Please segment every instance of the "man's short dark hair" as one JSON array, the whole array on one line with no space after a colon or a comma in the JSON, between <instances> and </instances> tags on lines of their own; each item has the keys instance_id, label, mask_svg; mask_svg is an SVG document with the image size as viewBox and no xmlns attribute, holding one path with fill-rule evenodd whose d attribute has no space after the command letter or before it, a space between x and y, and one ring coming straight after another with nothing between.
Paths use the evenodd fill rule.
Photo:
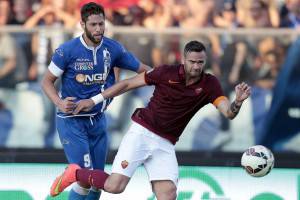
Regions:
<instances>
[{"instance_id":1,"label":"man's short dark hair","mask_svg":"<svg viewBox=\"0 0 300 200\"><path fill-rule=\"evenodd\" d=\"M85 4L81 9L81 18L83 22L86 22L89 16L94 15L100 15L102 14L104 18L105 16L104 8L100 5L93 2L92 2Z\"/></svg>"},{"instance_id":2,"label":"man's short dark hair","mask_svg":"<svg viewBox=\"0 0 300 200\"><path fill-rule=\"evenodd\" d=\"M191 41L186 44L184 48L184 56L188 55L187 54L187 53L192 52L202 52L202 51L206 52L206 48L203 43L202 43L198 41L194 40L195 41Z\"/></svg>"}]
</instances>

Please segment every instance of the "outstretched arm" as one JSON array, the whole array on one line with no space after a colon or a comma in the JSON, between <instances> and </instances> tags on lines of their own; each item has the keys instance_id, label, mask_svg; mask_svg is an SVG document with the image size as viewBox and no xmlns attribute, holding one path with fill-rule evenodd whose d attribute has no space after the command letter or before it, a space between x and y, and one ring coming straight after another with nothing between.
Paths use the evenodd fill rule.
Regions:
<instances>
[{"instance_id":1,"label":"outstretched arm","mask_svg":"<svg viewBox=\"0 0 300 200\"><path fill-rule=\"evenodd\" d=\"M81 111L88 111L93 108L96 104L100 103L105 99L112 98L126 92L135 88L141 87L147 85L145 81L145 72L143 72L131 78L123 80L115 84L101 93L89 99L85 99L78 102L76 108L73 112L73 114L77 114Z\"/></svg>"},{"instance_id":2,"label":"outstretched arm","mask_svg":"<svg viewBox=\"0 0 300 200\"><path fill-rule=\"evenodd\" d=\"M247 85L247 84L243 82L243 83L237 85L235 88L236 97L234 101L230 104L229 100L227 99L222 100L217 107L220 112L227 118L230 119L234 119L239 112L240 109L242 105L243 101L249 97L251 93L251 87Z\"/></svg>"}]
</instances>

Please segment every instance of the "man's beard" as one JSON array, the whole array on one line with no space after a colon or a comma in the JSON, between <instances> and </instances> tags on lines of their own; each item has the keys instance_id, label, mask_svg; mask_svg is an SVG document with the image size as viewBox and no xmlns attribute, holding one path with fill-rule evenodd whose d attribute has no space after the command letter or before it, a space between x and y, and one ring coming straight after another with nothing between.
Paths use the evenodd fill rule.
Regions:
<instances>
[{"instance_id":1,"label":"man's beard","mask_svg":"<svg viewBox=\"0 0 300 200\"><path fill-rule=\"evenodd\" d=\"M86 27L85 26L85 31L87 38L95 44L99 44L101 40L101 39L98 41L95 39L91 33L91 32L88 31ZM103 33L102 36L103 38Z\"/></svg>"}]
</instances>

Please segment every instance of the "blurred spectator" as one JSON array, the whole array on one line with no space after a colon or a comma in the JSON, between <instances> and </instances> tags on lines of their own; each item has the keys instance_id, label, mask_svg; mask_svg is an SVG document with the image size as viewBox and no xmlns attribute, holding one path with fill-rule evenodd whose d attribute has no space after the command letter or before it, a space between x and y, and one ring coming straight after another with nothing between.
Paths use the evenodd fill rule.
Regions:
<instances>
[{"instance_id":1,"label":"blurred spectator","mask_svg":"<svg viewBox=\"0 0 300 200\"><path fill-rule=\"evenodd\" d=\"M186 19L189 14L189 10L187 9L185 4L185 0L173 0L171 12L172 22L173 20L173 26L179 27L184 19Z\"/></svg>"},{"instance_id":2,"label":"blurred spectator","mask_svg":"<svg viewBox=\"0 0 300 200\"><path fill-rule=\"evenodd\" d=\"M54 28L51 30L41 29L38 33L34 34L32 40L32 53L34 58L31 65L29 72L29 79L39 81L47 68L47 67L50 62L52 53L60 44L64 42L66 38L66 34L62 28L71 28L75 26L75 21L73 17L68 13L64 11L65 7L64 1L56 0L55 1L43 0L41 3L40 9L28 19L24 25L25 28L32 28L37 26L44 27L48 27ZM43 109L45 123L49 125L45 130L45 147L52 147L53 145L54 137L56 132L55 127L55 107L49 100L42 92L39 87L38 93L42 94L44 110ZM34 88L35 86L31 86Z\"/></svg>"},{"instance_id":3,"label":"blurred spectator","mask_svg":"<svg viewBox=\"0 0 300 200\"><path fill-rule=\"evenodd\" d=\"M154 6L152 15L148 15L145 19L143 25L147 28L155 29L159 29L168 27L172 26L173 22L172 23L171 12L172 4L171 0L167 0L163 2L161 3L163 4L155 4Z\"/></svg>"},{"instance_id":4,"label":"blurred spectator","mask_svg":"<svg viewBox=\"0 0 300 200\"><path fill-rule=\"evenodd\" d=\"M225 28L236 28L241 26L238 21L236 11L235 1L233 0L226 0L223 5L223 6L218 14L214 16L214 24L216 27Z\"/></svg>"},{"instance_id":5,"label":"blurred spectator","mask_svg":"<svg viewBox=\"0 0 300 200\"><path fill-rule=\"evenodd\" d=\"M221 79L223 84L224 90L227 95L234 89L233 86L238 82L246 80L249 73L246 61L247 50L247 46L245 42L245 38L235 35L230 35L225 33L221 37L221 41L223 52L220 60L221 74ZM236 28L241 26L237 19L235 6L233 2L228 1L224 3L224 6L220 16L215 16L215 22L218 27L227 28Z\"/></svg>"},{"instance_id":6,"label":"blurred spectator","mask_svg":"<svg viewBox=\"0 0 300 200\"><path fill-rule=\"evenodd\" d=\"M13 39L10 35L4 33L0 33L0 48L4 49L5 50L1 50L0 57L0 88L13 88L15 87L17 82L15 78L16 66L16 65L15 43Z\"/></svg>"},{"instance_id":7,"label":"blurred spectator","mask_svg":"<svg viewBox=\"0 0 300 200\"><path fill-rule=\"evenodd\" d=\"M64 11L64 5L63 1L57 0L53 1L43 0L41 4L40 9L33 15L28 19L24 25L25 28L33 28L37 26L42 26L51 27L55 29L51 31L42 30L37 34L34 35L32 41L32 52L35 59L30 67L29 76L30 79L38 79L38 76L43 74L50 60L50 56L56 47L60 44L66 39L64 31L58 28L70 28L74 27L76 23L73 17L68 13Z\"/></svg>"},{"instance_id":8,"label":"blurred spectator","mask_svg":"<svg viewBox=\"0 0 300 200\"><path fill-rule=\"evenodd\" d=\"M269 109L271 94L281 66L283 62L284 56L284 51L282 45L272 37L268 37L261 40L258 44L258 53L255 59L255 64L253 69L254 73L254 83L252 87L252 93L251 98L253 113L252 111L252 116L254 128L255 143L258 144L261 142L262 134L261 134L264 128L265 120Z\"/></svg>"},{"instance_id":9,"label":"blurred spectator","mask_svg":"<svg viewBox=\"0 0 300 200\"><path fill-rule=\"evenodd\" d=\"M12 19L9 24L18 25L23 25L28 18L32 15L31 4L31 0L12 0L12 7L13 15Z\"/></svg>"},{"instance_id":10,"label":"blurred spectator","mask_svg":"<svg viewBox=\"0 0 300 200\"><path fill-rule=\"evenodd\" d=\"M266 116L265 123L263 124L264 128L262 130L260 134L259 143L268 147L275 151L281 151L286 149L289 150L299 151L299 144L295 144L297 145L288 147L286 144L287 142L300 132L300 100L299 102L300 94L299 86L300 84L300 55L300 39L298 39L288 50L285 60L282 66L282 69L279 74L273 91L273 97L270 108Z\"/></svg>"},{"instance_id":11,"label":"blurred spectator","mask_svg":"<svg viewBox=\"0 0 300 200\"><path fill-rule=\"evenodd\" d=\"M6 33L0 32L0 50L1 48L0 55L0 88L14 88L16 84L15 75L14 77L16 70L16 48L14 39L8 34ZM3 26L7 25L11 12L10 8L10 1L8 0L1 0L0 3L0 27Z\"/></svg>"},{"instance_id":12,"label":"blurred spectator","mask_svg":"<svg viewBox=\"0 0 300 200\"><path fill-rule=\"evenodd\" d=\"M286 0L285 2L286 14L285 12L281 19L280 27L291 28L298 28L299 30L300 24L300 0Z\"/></svg>"},{"instance_id":13,"label":"blurred spectator","mask_svg":"<svg viewBox=\"0 0 300 200\"><path fill-rule=\"evenodd\" d=\"M21 32L14 32L11 34L15 40L17 48L16 47L17 61L17 65L18 69L16 72L16 77L18 80L18 82L23 82L28 80L28 73L33 57L31 51L31 33ZM12 8L13 14L13 18L10 20L9 25L23 25L27 19L31 16L32 12L31 7L31 0L12 0L13 5Z\"/></svg>"},{"instance_id":14,"label":"blurred spectator","mask_svg":"<svg viewBox=\"0 0 300 200\"><path fill-rule=\"evenodd\" d=\"M189 11L189 16L186 17L181 23L181 27L188 28L197 28L211 26L213 25L213 18L215 2L211 0L186 0L187 2L187 8Z\"/></svg>"},{"instance_id":15,"label":"blurred spectator","mask_svg":"<svg viewBox=\"0 0 300 200\"><path fill-rule=\"evenodd\" d=\"M221 42L223 53L220 59L220 69L221 71L220 76L220 80L222 84L223 89L226 96L230 96L231 92L234 91L234 85L239 82L246 81L249 79L249 73L250 69L246 59L248 51L247 45L244 38L240 36L236 35L231 35L224 33L226 34L221 35ZM223 8L220 15L215 17L215 24L220 27L225 28L233 29L241 26L237 20L236 9L235 5L233 1L225 1ZM224 133L229 130L229 120L220 115L222 123L221 124L221 129Z\"/></svg>"},{"instance_id":16,"label":"blurred spectator","mask_svg":"<svg viewBox=\"0 0 300 200\"><path fill-rule=\"evenodd\" d=\"M8 33L0 32L0 50L1 48L0 55L0 146L4 146L9 135L13 123L12 114L10 110L5 106L10 103L15 104L16 96L15 92L15 88L17 81L15 75L16 70L17 72L16 57L16 48L14 39ZM7 25L8 22L11 15L11 5L9 0L0 0L0 27Z\"/></svg>"},{"instance_id":17,"label":"blurred spectator","mask_svg":"<svg viewBox=\"0 0 300 200\"><path fill-rule=\"evenodd\" d=\"M245 27L249 28L254 27L278 27L280 22L279 13L276 2L275 0L250 0L252 1L246 0L237 0L237 13L239 22Z\"/></svg>"},{"instance_id":18,"label":"blurred spectator","mask_svg":"<svg viewBox=\"0 0 300 200\"><path fill-rule=\"evenodd\" d=\"M41 5L37 12L35 13L26 21L25 26L27 28L32 28L39 25L53 26L57 24L63 24L65 28L71 28L73 27L75 23L73 17L68 13L64 11L64 4L61 4L62 1L57 0L53 1L50 3L45 0L43 0Z\"/></svg>"}]
</instances>

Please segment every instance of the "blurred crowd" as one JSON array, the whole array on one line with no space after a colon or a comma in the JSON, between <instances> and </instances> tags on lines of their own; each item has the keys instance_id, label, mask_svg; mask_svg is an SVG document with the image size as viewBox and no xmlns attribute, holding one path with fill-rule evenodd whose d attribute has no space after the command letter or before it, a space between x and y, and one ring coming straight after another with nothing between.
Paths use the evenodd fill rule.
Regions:
<instances>
[{"instance_id":1,"label":"blurred crowd","mask_svg":"<svg viewBox=\"0 0 300 200\"><path fill-rule=\"evenodd\" d=\"M81 6L90 1L97 2L104 6L106 14L106 23L107 29L114 26L122 26L139 27L152 30L151 34L135 32L128 34L114 32L111 36L119 41L145 63L151 66L157 66L163 63L172 64L181 62L181 54L182 46L188 40L195 39L202 40L209 48L211 58L207 68L220 79L226 95L230 96L235 84L241 81L247 81L254 87L252 96L254 133L258 134L263 125L263 118L268 107L267 102L285 57L286 51L295 38L291 35L284 37L274 37L270 34L262 35L256 35L250 30L256 30L260 28L273 28L275 32L281 28L294 29L300 29L300 0L0 0L0 28L12 25L22 27L25 31L8 32L0 31L0 136L0 146L5 144L9 133L16 122L17 117L21 113L11 111L19 105L15 92L17 87L26 87L26 89L42 96L43 120L46 124L43 128L44 147L53 147L53 134L55 130L54 122L55 108L42 94L38 84L49 63L52 53L58 45L71 38L77 36L81 33L79 25ZM222 33L202 34L194 34L188 30L198 30L202 28L223 28ZM180 34L169 35L165 34L155 34L155 30L162 30L173 27L177 27L184 31ZM230 129L228 121L220 117L220 122L216 126L224 132ZM236 35L228 33L223 30L236 30L242 28L250 28L245 35ZM152 92L148 90L131 94L143 98ZM40 29L30 32L31 29L46 27L52 29Z\"/></svg>"}]
</instances>

